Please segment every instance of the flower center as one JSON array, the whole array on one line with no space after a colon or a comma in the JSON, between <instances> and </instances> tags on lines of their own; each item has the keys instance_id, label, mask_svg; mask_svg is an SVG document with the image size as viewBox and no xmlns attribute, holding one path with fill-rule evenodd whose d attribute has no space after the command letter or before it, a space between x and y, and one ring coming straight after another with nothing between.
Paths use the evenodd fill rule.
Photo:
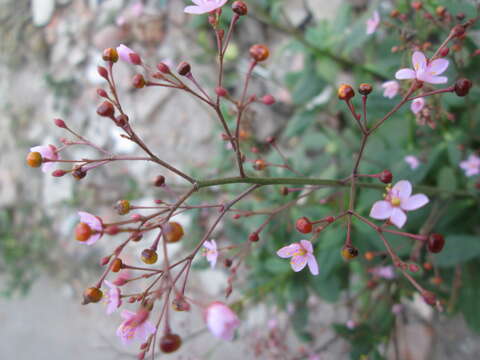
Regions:
<instances>
[{"instance_id":1,"label":"flower center","mask_svg":"<svg viewBox=\"0 0 480 360\"><path fill-rule=\"evenodd\" d=\"M294 253L293 256L305 256L307 253L308 252L304 249L300 249Z\"/></svg>"},{"instance_id":2,"label":"flower center","mask_svg":"<svg viewBox=\"0 0 480 360\"><path fill-rule=\"evenodd\" d=\"M392 197L390 201L393 206L398 206L402 203L401 202L400 198L393 196L395 197Z\"/></svg>"}]
</instances>

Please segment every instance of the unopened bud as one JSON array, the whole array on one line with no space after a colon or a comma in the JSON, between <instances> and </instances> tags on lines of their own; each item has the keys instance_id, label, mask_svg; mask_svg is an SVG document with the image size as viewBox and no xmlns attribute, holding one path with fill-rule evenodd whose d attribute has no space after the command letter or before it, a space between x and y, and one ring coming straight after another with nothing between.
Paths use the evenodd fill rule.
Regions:
<instances>
[{"instance_id":1,"label":"unopened bud","mask_svg":"<svg viewBox=\"0 0 480 360\"><path fill-rule=\"evenodd\" d=\"M355 93L353 89L350 85L345 84L341 84L338 89L337 94L339 99L341 100L348 101L355 96Z\"/></svg>"},{"instance_id":2,"label":"unopened bud","mask_svg":"<svg viewBox=\"0 0 480 360\"><path fill-rule=\"evenodd\" d=\"M103 117L108 117L112 118L114 114L115 110L113 105L112 103L108 101L105 101L97 107L97 114Z\"/></svg>"},{"instance_id":3,"label":"unopened bud","mask_svg":"<svg viewBox=\"0 0 480 360\"><path fill-rule=\"evenodd\" d=\"M133 77L132 82L133 87L138 88L143 88L145 85L145 80L143 75L141 74L137 74Z\"/></svg>"},{"instance_id":4,"label":"unopened bud","mask_svg":"<svg viewBox=\"0 0 480 360\"><path fill-rule=\"evenodd\" d=\"M386 184L388 184L392 182L393 177L392 173L388 170L385 170L380 173L378 178L379 178L380 181Z\"/></svg>"},{"instance_id":5,"label":"unopened bud","mask_svg":"<svg viewBox=\"0 0 480 360\"><path fill-rule=\"evenodd\" d=\"M177 71L180 75L184 76L188 75L191 71L191 67L190 64L184 61L183 61L178 65L177 70Z\"/></svg>"},{"instance_id":6,"label":"unopened bud","mask_svg":"<svg viewBox=\"0 0 480 360\"><path fill-rule=\"evenodd\" d=\"M469 93L470 89L473 85L473 83L469 80L465 78L460 78L455 82L454 89L456 95L461 97L465 96Z\"/></svg>"},{"instance_id":7,"label":"unopened bud","mask_svg":"<svg viewBox=\"0 0 480 360\"><path fill-rule=\"evenodd\" d=\"M61 119L58 118L54 119L54 124L58 127L63 128L67 128L66 123Z\"/></svg>"},{"instance_id":8,"label":"unopened bud","mask_svg":"<svg viewBox=\"0 0 480 360\"><path fill-rule=\"evenodd\" d=\"M57 177L63 177L66 173L66 171L59 169L56 170L52 172L52 176Z\"/></svg>"},{"instance_id":9,"label":"unopened bud","mask_svg":"<svg viewBox=\"0 0 480 360\"><path fill-rule=\"evenodd\" d=\"M248 11L248 8L245 2L243 1L236 1L232 4L232 8L233 12L240 16L242 16L247 15Z\"/></svg>"},{"instance_id":10,"label":"unopened bud","mask_svg":"<svg viewBox=\"0 0 480 360\"><path fill-rule=\"evenodd\" d=\"M263 95L262 100L263 104L268 105L268 106L273 105L276 101L274 97L272 95L268 94L264 96Z\"/></svg>"},{"instance_id":11,"label":"unopened bud","mask_svg":"<svg viewBox=\"0 0 480 360\"><path fill-rule=\"evenodd\" d=\"M98 88L97 91L96 90L98 96L105 98L109 97L108 96L107 92L104 89Z\"/></svg>"},{"instance_id":12,"label":"unopened bud","mask_svg":"<svg viewBox=\"0 0 480 360\"><path fill-rule=\"evenodd\" d=\"M359 89L358 89L360 94L365 96L369 95L372 91L373 89L372 85L365 83L363 83L359 85Z\"/></svg>"},{"instance_id":13,"label":"unopened bud","mask_svg":"<svg viewBox=\"0 0 480 360\"><path fill-rule=\"evenodd\" d=\"M266 46L261 44L257 44L250 47L249 52L250 56L257 62L261 62L266 60L269 56L269 48Z\"/></svg>"},{"instance_id":14,"label":"unopened bud","mask_svg":"<svg viewBox=\"0 0 480 360\"><path fill-rule=\"evenodd\" d=\"M449 53L450 49L449 48L445 46L444 48L443 46L439 53L440 56L442 57L446 57Z\"/></svg>"},{"instance_id":15,"label":"unopened bud","mask_svg":"<svg viewBox=\"0 0 480 360\"><path fill-rule=\"evenodd\" d=\"M160 175L156 177L154 181L154 186L159 187L163 186L165 183L165 177L162 175Z\"/></svg>"},{"instance_id":16,"label":"unopened bud","mask_svg":"<svg viewBox=\"0 0 480 360\"><path fill-rule=\"evenodd\" d=\"M437 233L433 233L429 235L427 242L428 247L429 251L433 253L437 253L441 252L444 247L445 243L445 240L443 235Z\"/></svg>"},{"instance_id":17,"label":"unopened bud","mask_svg":"<svg viewBox=\"0 0 480 360\"><path fill-rule=\"evenodd\" d=\"M106 61L113 62L113 63L117 62L119 57L118 54L117 50L113 48L108 48L104 50L102 57L104 61Z\"/></svg>"},{"instance_id":18,"label":"unopened bud","mask_svg":"<svg viewBox=\"0 0 480 360\"><path fill-rule=\"evenodd\" d=\"M161 62L157 64L157 69L161 72L165 74L170 74L171 72L170 68L169 67L166 63L162 62Z\"/></svg>"},{"instance_id":19,"label":"unopened bud","mask_svg":"<svg viewBox=\"0 0 480 360\"><path fill-rule=\"evenodd\" d=\"M98 74L103 78L106 79L108 79L108 72L106 68L102 66L98 66L97 69Z\"/></svg>"},{"instance_id":20,"label":"unopened bud","mask_svg":"<svg viewBox=\"0 0 480 360\"><path fill-rule=\"evenodd\" d=\"M215 91L218 96L223 97L227 95L228 93L226 89L222 87L216 87Z\"/></svg>"},{"instance_id":21,"label":"unopened bud","mask_svg":"<svg viewBox=\"0 0 480 360\"><path fill-rule=\"evenodd\" d=\"M259 240L259 236L257 232L254 232L249 235L249 241L252 242L258 242Z\"/></svg>"}]
</instances>

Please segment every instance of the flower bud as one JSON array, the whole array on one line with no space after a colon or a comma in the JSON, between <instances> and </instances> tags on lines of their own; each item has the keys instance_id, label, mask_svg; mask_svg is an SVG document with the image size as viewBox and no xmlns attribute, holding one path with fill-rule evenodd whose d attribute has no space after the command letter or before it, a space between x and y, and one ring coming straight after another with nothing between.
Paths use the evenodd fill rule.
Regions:
<instances>
[{"instance_id":1,"label":"flower bud","mask_svg":"<svg viewBox=\"0 0 480 360\"><path fill-rule=\"evenodd\" d=\"M143 237L143 234L139 232L133 232L130 237L131 241L135 242L139 242Z\"/></svg>"},{"instance_id":2,"label":"flower bud","mask_svg":"<svg viewBox=\"0 0 480 360\"><path fill-rule=\"evenodd\" d=\"M159 339L159 346L161 351L165 353L170 353L174 352L179 349L182 343L181 337L177 334L167 333Z\"/></svg>"},{"instance_id":3,"label":"flower bud","mask_svg":"<svg viewBox=\"0 0 480 360\"><path fill-rule=\"evenodd\" d=\"M141 254L141 259L144 263L149 264L153 264L157 262L158 257L157 252L149 248L146 249L144 249Z\"/></svg>"},{"instance_id":4,"label":"flower bud","mask_svg":"<svg viewBox=\"0 0 480 360\"><path fill-rule=\"evenodd\" d=\"M269 56L269 48L266 46L261 44L257 44L250 47L249 52L250 56L257 62L261 62L266 60Z\"/></svg>"},{"instance_id":5,"label":"flower bud","mask_svg":"<svg viewBox=\"0 0 480 360\"><path fill-rule=\"evenodd\" d=\"M259 236L257 232L254 232L249 235L249 241L252 242L258 242L259 240Z\"/></svg>"},{"instance_id":6,"label":"flower bud","mask_svg":"<svg viewBox=\"0 0 480 360\"><path fill-rule=\"evenodd\" d=\"M388 184L392 182L393 177L392 173L388 170L383 170L379 175L378 179L382 182L386 184Z\"/></svg>"},{"instance_id":7,"label":"flower bud","mask_svg":"<svg viewBox=\"0 0 480 360\"><path fill-rule=\"evenodd\" d=\"M75 236L77 241L84 242L88 240L92 234L93 232L91 228L88 224L81 222L80 221L75 228Z\"/></svg>"},{"instance_id":8,"label":"flower bud","mask_svg":"<svg viewBox=\"0 0 480 360\"><path fill-rule=\"evenodd\" d=\"M469 80L465 78L460 78L455 82L454 89L455 93L460 97L466 96L469 93L470 89L473 85L473 83Z\"/></svg>"},{"instance_id":9,"label":"flower bud","mask_svg":"<svg viewBox=\"0 0 480 360\"><path fill-rule=\"evenodd\" d=\"M161 62L157 64L157 69L161 72L165 74L170 74L171 72L170 68L169 67L166 63L162 62Z\"/></svg>"},{"instance_id":10,"label":"flower bud","mask_svg":"<svg viewBox=\"0 0 480 360\"><path fill-rule=\"evenodd\" d=\"M63 128L67 128L66 123L61 119L57 118L53 120L55 125L58 127Z\"/></svg>"},{"instance_id":11,"label":"flower bud","mask_svg":"<svg viewBox=\"0 0 480 360\"><path fill-rule=\"evenodd\" d=\"M88 173L81 168L77 168L72 172L72 176L77 180L80 180L83 179L86 175Z\"/></svg>"},{"instance_id":12,"label":"flower bud","mask_svg":"<svg viewBox=\"0 0 480 360\"><path fill-rule=\"evenodd\" d=\"M432 306L435 306L437 301L436 296L435 294L429 291L425 290L424 290L421 295L426 303Z\"/></svg>"},{"instance_id":13,"label":"flower bud","mask_svg":"<svg viewBox=\"0 0 480 360\"><path fill-rule=\"evenodd\" d=\"M449 48L445 46L444 48L443 46L439 53L439 56L444 57L446 57L449 53L450 49Z\"/></svg>"},{"instance_id":14,"label":"flower bud","mask_svg":"<svg viewBox=\"0 0 480 360\"><path fill-rule=\"evenodd\" d=\"M122 268L122 266L123 264L121 259L118 258L114 260L111 267L111 271L117 273L115 272L119 272Z\"/></svg>"},{"instance_id":15,"label":"flower bud","mask_svg":"<svg viewBox=\"0 0 480 360\"><path fill-rule=\"evenodd\" d=\"M390 12L390 17L395 18L397 18L400 14L399 10L395 9Z\"/></svg>"},{"instance_id":16,"label":"flower bud","mask_svg":"<svg viewBox=\"0 0 480 360\"><path fill-rule=\"evenodd\" d=\"M26 160L28 165L31 167L36 168L41 166L42 164L43 159L40 153L38 152L30 152L27 156Z\"/></svg>"},{"instance_id":17,"label":"flower bud","mask_svg":"<svg viewBox=\"0 0 480 360\"><path fill-rule=\"evenodd\" d=\"M97 107L97 114L103 117L108 117L112 118L114 114L115 110L113 104L108 101L105 101Z\"/></svg>"},{"instance_id":18,"label":"flower bud","mask_svg":"<svg viewBox=\"0 0 480 360\"><path fill-rule=\"evenodd\" d=\"M190 304L182 297L176 297L172 302L172 307L174 310L179 312L188 311L190 310Z\"/></svg>"},{"instance_id":19,"label":"flower bud","mask_svg":"<svg viewBox=\"0 0 480 360\"><path fill-rule=\"evenodd\" d=\"M310 233L312 230L313 226L309 219L306 217L302 217L298 219L297 220L295 225L298 232L305 234Z\"/></svg>"},{"instance_id":20,"label":"flower bud","mask_svg":"<svg viewBox=\"0 0 480 360\"><path fill-rule=\"evenodd\" d=\"M433 233L429 235L427 242L428 247L429 251L433 253L437 253L441 252L445 244L445 240L443 236L437 233Z\"/></svg>"},{"instance_id":21,"label":"flower bud","mask_svg":"<svg viewBox=\"0 0 480 360\"><path fill-rule=\"evenodd\" d=\"M445 7L443 6L438 6L435 11L437 16L441 18L442 18L446 15L446 11L447 11Z\"/></svg>"},{"instance_id":22,"label":"flower bud","mask_svg":"<svg viewBox=\"0 0 480 360\"><path fill-rule=\"evenodd\" d=\"M163 186L165 183L165 177L161 175L160 175L156 177L154 181L154 186L159 187Z\"/></svg>"},{"instance_id":23,"label":"flower bud","mask_svg":"<svg viewBox=\"0 0 480 360\"><path fill-rule=\"evenodd\" d=\"M341 251L342 257L345 259L343 260L349 261L357 257L359 253L357 249L355 247L351 246L344 246Z\"/></svg>"},{"instance_id":24,"label":"flower bud","mask_svg":"<svg viewBox=\"0 0 480 360\"><path fill-rule=\"evenodd\" d=\"M426 262L423 264L423 268L427 271L428 271L432 270L433 266L430 262Z\"/></svg>"},{"instance_id":25,"label":"flower bud","mask_svg":"<svg viewBox=\"0 0 480 360\"><path fill-rule=\"evenodd\" d=\"M264 104L269 106L274 104L276 101L274 97L272 95L268 94L264 96L263 96L261 100L263 103Z\"/></svg>"},{"instance_id":26,"label":"flower bud","mask_svg":"<svg viewBox=\"0 0 480 360\"><path fill-rule=\"evenodd\" d=\"M112 236L118 234L120 229L119 228L117 225L111 225L107 227L104 230L105 233Z\"/></svg>"},{"instance_id":27,"label":"flower bud","mask_svg":"<svg viewBox=\"0 0 480 360\"><path fill-rule=\"evenodd\" d=\"M145 85L145 80L143 75L141 74L137 74L133 77L132 82L133 87L138 88L143 88Z\"/></svg>"},{"instance_id":28,"label":"flower bud","mask_svg":"<svg viewBox=\"0 0 480 360\"><path fill-rule=\"evenodd\" d=\"M465 26L461 24L456 24L451 31L454 37L460 38L463 37L466 32L466 28Z\"/></svg>"},{"instance_id":29,"label":"flower bud","mask_svg":"<svg viewBox=\"0 0 480 360\"><path fill-rule=\"evenodd\" d=\"M364 258L368 261L372 261L374 259L375 255L373 252L369 251L364 254Z\"/></svg>"},{"instance_id":30,"label":"flower bud","mask_svg":"<svg viewBox=\"0 0 480 360\"><path fill-rule=\"evenodd\" d=\"M98 66L97 69L98 74L103 78L107 80L108 80L108 72L106 68L102 66Z\"/></svg>"},{"instance_id":31,"label":"flower bud","mask_svg":"<svg viewBox=\"0 0 480 360\"><path fill-rule=\"evenodd\" d=\"M108 96L107 92L104 89L98 88L97 91L96 90L98 96L105 98L109 97Z\"/></svg>"},{"instance_id":32,"label":"flower bud","mask_svg":"<svg viewBox=\"0 0 480 360\"><path fill-rule=\"evenodd\" d=\"M233 1L232 8L233 12L240 16L242 16L247 15L248 11L248 8L245 2L243 1L235 1L234 3Z\"/></svg>"},{"instance_id":33,"label":"flower bud","mask_svg":"<svg viewBox=\"0 0 480 360\"><path fill-rule=\"evenodd\" d=\"M341 100L348 101L355 96L355 93L353 89L350 85L345 84L341 84L338 89L337 94L339 99Z\"/></svg>"},{"instance_id":34,"label":"flower bud","mask_svg":"<svg viewBox=\"0 0 480 360\"><path fill-rule=\"evenodd\" d=\"M130 209L130 202L127 200L119 200L114 207L118 214L120 215L124 215L129 213Z\"/></svg>"},{"instance_id":35,"label":"flower bud","mask_svg":"<svg viewBox=\"0 0 480 360\"><path fill-rule=\"evenodd\" d=\"M221 97L223 97L227 95L228 93L226 89L222 87L217 87L215 90L216 94Z\"/></svg>"},{"instance_id":36,"label":"flower bud","mask_svg":"<svg viewBox=\"0 0 480 360\"><path fill-rule=\"evenodd\" d=\"M85 305L89 303L95 303L99 302L102 298L103 294L101 290L95 287L91 287L87 289L86 289L83 294L83 304Z\"/></svg>"},{"instance_id":37,"label":"flower bud","mask_svg":"<svg viewBox=\"0 0 480 360\"><path fill-rule=\"evenodd\" d=\"M415 1L411 3L411 7L417 11L421 9L422 9L423 5L420 1Z\"/></svg>"},{"instance_id":38,"label":"flower bud","mask_svg":"<svg viewBox=\"0 0 480 360\"><path fill-rule=\"evenodd\" d=\"M59 169L56 170L52 172L52 176L57 177L63 177L66 173L66 171Z\"/></svg>"},{"instance_id":39,"label":"flower bud","mask_svg":"<svg viewBox=\"0 0 480 360\"><path fill-rule=\"evenodd\" d=\"M256 159L254 163L254 169L260 171L264 170L266 167L267 166L265 161L262 159Z\"/></svg>"},{"instance_id":40,"label":"flower bud","mask_svg":"<svg viewBox=\"0 0 480 360\"><path fill-rule=\"evenodd\" d=\"M360 94L365 96L369 95L372 91L373 89L372 85L365 83L363 83L359 85L359 89L358 89Z\"/></svg>"},{"instance_id":41,"label":"flower bud","mask_svg":"<svg viewBox=\"0 0 480 360\"><path fill-rule=\"evenodd\" d=\"M119 57L118 54L117 50L113 48L108 48L104 50L102 57L104 61L113 62L113 63L117 62Z\"/></svg>"},{"instance_id":42,"label":"flower bud","mask_svg":"<svg viewBox=\"0 0 480 360\"><path fill-rule=\"evenodd\" d=\"M410 272L416 273L417 272L418 272L420 268L419 267L417 264L409 264L409 268Z\"/></svg>"},{"instance_id":43,"label":"flower bud","mask_svg":"<svg viewBox=\"0 0 480 360\"><path fill-rule=\"evenodd\" d=\"M191 73L191 67L189 63L184 61L182 61L177 67L177 71L180 75L185 76Z\"/></svg>"},{"instance_id":44,"label":"flower bud","mask_svg":"<svg viewBox=\"0 0 480 360\"><path fill-rule=\"evenodd\" d=\"M174 243L179 241L184 235L184 231L182 225L177 222L168 222L164 227L163 232L164 230L164 236L167 242L170 243Z\"/></svg>"}]
</instances>

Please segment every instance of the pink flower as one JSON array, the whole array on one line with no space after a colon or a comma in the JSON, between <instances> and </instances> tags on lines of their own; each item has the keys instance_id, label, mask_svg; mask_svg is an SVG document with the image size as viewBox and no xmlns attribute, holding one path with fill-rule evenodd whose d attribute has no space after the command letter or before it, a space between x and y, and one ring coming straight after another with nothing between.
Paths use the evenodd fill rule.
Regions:
<instances>
[{"instance_id":1,"label":"pink flower","mask_svg":"<svg viewBox=\"0 0 480 360\"><path fill-rule=\"evenodd\" d=\"M381 85L384 89L384 91L383 96L388 98L390 99L396 96L399 90L400 86L398 82L394 80L392 80L390 81L385 82Z\"/></svg>"},{"instance_id":2,"label":"pink flower","mask_svg":"<svg viewBox=\"0 0 480 360\"><path fill-rule=\"evenodd\" d=\"M148 337L156 332L156 328L151 322L147 320L148 316L148 311L144 309L140 309L137 313L127 310L122 310L121 316L124 320L117 330L115 335L119 336L123 344L125 345L129 343L134 339L140 340L141 342L147 341Z\"/></svg>"},{"instance_id":3,"label":"pink flower","mask_svg":"<svg viewBox=\"0 0 480 360\"><path fill-rule=\"evenodd\" d=\"M403 227L407 219L405 211L410 211L418 209L426 205L429 201L428 197L423 194L416 194L411 197L412 190L412 186L410 182L406 180L401 180L394 185L392 189L387 185L387 193L385 196L385 200L378 201L373 204L370 214L370 217L381 220L389 219L390 222L399 228Z\"/></svg>"},{"instance_id":4,"label":"pink flower","mask_svg":"<svg viewBox=\"0 0 480 360\"><path fill-rule=\"evenodd\" d=\"M105 301L106 301L107 307L106 313L109 315L116 311L121 305L120 292L119 288L115 286L111 283L105 279L104 283L110 288L108 292L108 294L104 295Z\"/></svg>"},{"instance_id":5,"label":"pink flower","mask_svg":"<svg viewBox=\"0 0 480 360\"><path fill-rule=\"evenodd\" d=\"M203 245L206 249L205 253L204 251L204 256L206 256L207 260L210 263L212 270L215 266L217 261L218 255L217 246L216 241L212 239L211 241L205 241Z\"/></svg>"},{"instance_id":6,"label":"pink flower","mask_svg":"<svg viewBox=\"0 0 480 360\"><path fill-rule=\"evenodd\" d=\"M214 336L221 339L229 341L233 339L235 329L240 326L240 321L237 316L228 306L221 302L216 301L210 304L205 311L205 318L207 326Z\"/></svg>"},{"instance_id":7,"label":"pink flower","mask_svg":"<svg viewBox=\"0 0 480 360\"><path fill-rule=\"evenodd\" d=\"M116 49L120 59L130 64L136 65L140 65L141 63L141 59L139 55L131 49L125 45L124 44L120 44Z\"/></svg>"},{"instance_id":8,"label":"pink flower","mask_svg":"<svg viewBox=\"0 0 480 360\"><path fill-rule=\"evenodd\" d=\"M419 51L415 51L412 56L413 69L405 68L398 70L395 75L396 79L400 80L407 79L415 79L426 82L434 84L439 84L448 82L448 78L444 76L437 76L444 72L448 68L449 62L448 60L442 58L438 59L428 62L424 54Z\"/></svg>"},{"instance_id":9,"label":"pink flower","mask_svg":"<svg viewBox=\"0 0 480 360\"><path fill-rule=\"evenodd\" d=\"M184 8L184 12L186 13L193 14L202 14L211 12L217 9L222 7L227 1L228 0L192 0L192 2L196 5L192 6L188 6Z\"/></svg>"},{"instance_id":10,"label":"pink flower","mask_svg":"<svg viewBox=\"0 0 480 360\"><path fill-rule=\"evenodd\" d=\"M465 175L470 177L471 176L478 175L480 172L480 157L476 156L475 154L471 154L468 158L467 160L460 162L460 167L465 171Z\"/></svg>"},{"instance_id":11,"label":"pink flower","mask_svg":"<svg viewBox=\"0 0 480 360\"><path fill-rule=\"evenodd\" d=\"M357 326L357 322L354 320L351 319L347 321L346 324L345 324L348 329L352 330L356 328Z\"/></svg>"},{"instance_id":12,"label":"pink flower","mask_svg":"<svg viewBox=\"0 0 480 360\"><path fill-rule=\"evenodd\" d=\"M318 275L319 271L318 264L314 255L313 254L313 247L310 241L306 240L301 240L300 243L294 243L289 245L282 248L277 251L277 255L282 258L287 258L292 257L290 262L292 269L296 272L300 271L308 264L310 271L313 275Z\"/></svg>"},{"instance_id":13,"label":"pink flower","mask_svg":"<svg viewBox=\"0 0 480 360\"><path fill-rule=\"evenodd\" d=\"M368 35L373 34L376 30L380 23L380 17L378 11L375 10L372 15L372 18L368 19L366 23L367 27L366 34Z\"/></svg>"},{"instance_id":14,"label":"pink flower","mask_svg":"<svg viewBox=\"0 0 480 360\"><path fill-rule=\"evenodd\" d=\"M418 114L423 108L425 104L425 102L424 98L416 98L418 99L414 99L411 104L411 110L414 114Z\"/></svg>"},{"instance_id":15,"label":"pink flower","mask_svg":"<svg viewBox=\"0 0 480 360\"><path fill-rule=\"evenodd\" d=\"M83 223L87 224L91 229L93 231L91 236L89 237L87 241L81 242L89 245L93 245L103 234L103 224L100 218L92 214L85 212L81 212L81 210L78 214L80 218L80 222Z\"/></svg>"},{"instance_id":16,"label":"pink flower","mask_svg":"<svg viewBox=\"0 0 480 360\"><path fill-rule=\"evenodd\" d=\"M402 304L398 303L393 305L391 310L393 314L398 315L404 310L404 306Z\"/></svg>"},{"instance_id":17,"label":"pink flower","mask_svg":"<svg viewBox=\"0 0 480 360\"><path fill-rule=\"evenodd\" d=\"M406 157L405 155L404 161L410 166L411 170L415 170L420 164L420 163L419 159L415 156L411 155L407 155Z\"/></svg>"},{"instance_id":18,"label":"pink flower","mask_svg":"<svg viewBox=\"0 0 480 360\"><path fill-rule=\"evenodd\" d=\"M378 266L368 270L372 275L389 280L396 278L395 271L393 267L394 266Z\"/></svg>"},{"instance_id":19,"label":"pink flower","mask_svg":"<svg viewBox=\"0 0 480 360\"><path fill-rule=\"evenodd\" d=\"M130 274L129 274L128 270L124 270L120 272L113 282L113 284L117 286L121 286L125 285L130 278Z\"/></svg>"},{"instance_id":20,"label":"pink flower","mask_svg":"<svg viewBox=\"0 0 480 360\"><path fill-rule=\"evenodd\" d=\"M42 160L59 160L60 158L59 153L58 155L57 148L53 145L46 145L42 146L37 146L30 148L30 152L37 152L41 154L42 158ZM42 162L41 168L43 172L48 173L46 172L51 172L55 166L55 162Z\"/></svg>"}]
</instances>

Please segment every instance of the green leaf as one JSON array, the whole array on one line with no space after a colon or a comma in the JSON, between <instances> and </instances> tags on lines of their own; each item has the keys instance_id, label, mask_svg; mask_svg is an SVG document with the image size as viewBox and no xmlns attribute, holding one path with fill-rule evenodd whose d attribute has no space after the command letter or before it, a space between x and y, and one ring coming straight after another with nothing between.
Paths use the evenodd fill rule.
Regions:
<instances>
[{"instance_id":1,"label":"green leaf","mask_svg":"<svg viewBox=\"0 0 480 360\"><path fill-rule=\"evenodd\" d=\"M461 291L459 299L459 307L464 316L465 320L472 330L480 333L480 288L478 285L478 275L480 272L480 263L476 262L477 263L471 263L467 266L463 267L462 272L462 282Z\"/></svg>"},{"instance_id":2,"label":"green leaf","mask_svg":"<svg viewBox=\"0 0 480 360\"><path fill-rule=\"evenodd\" d=\"M460 263L463 263L480 255L480 237L471 235L450 235L446 237L445 247L442 252L435 256L435 262L438 266L445 267L450 267Z\"/></svg>"},{"instance_id":3,"label":"green leaf","mask_svg":"<svg viewBox=\"0 0 480 360\"><path fill-rule=\"evenodd\" d=\"M331 274L333 275L327 278L322 278L318 276L314 277L311 277L310 284L311 287L315 293L326 301L332 303L336 302L339 298L341 291L341 281L336 274Z\"/></svg>"},{"instance_id":4,"label":"green leaf","mask_svg":"<svg viewBox=\"0 0 480 360\"><path fill-rule=\"evenodd\" d=\"M438 182L437 184L439 188L444 190L447 191L453 191L457 189L457 183L455 171L450 167L443 167L440 171L438 175Z\"/></svg>"}]
</instances>

